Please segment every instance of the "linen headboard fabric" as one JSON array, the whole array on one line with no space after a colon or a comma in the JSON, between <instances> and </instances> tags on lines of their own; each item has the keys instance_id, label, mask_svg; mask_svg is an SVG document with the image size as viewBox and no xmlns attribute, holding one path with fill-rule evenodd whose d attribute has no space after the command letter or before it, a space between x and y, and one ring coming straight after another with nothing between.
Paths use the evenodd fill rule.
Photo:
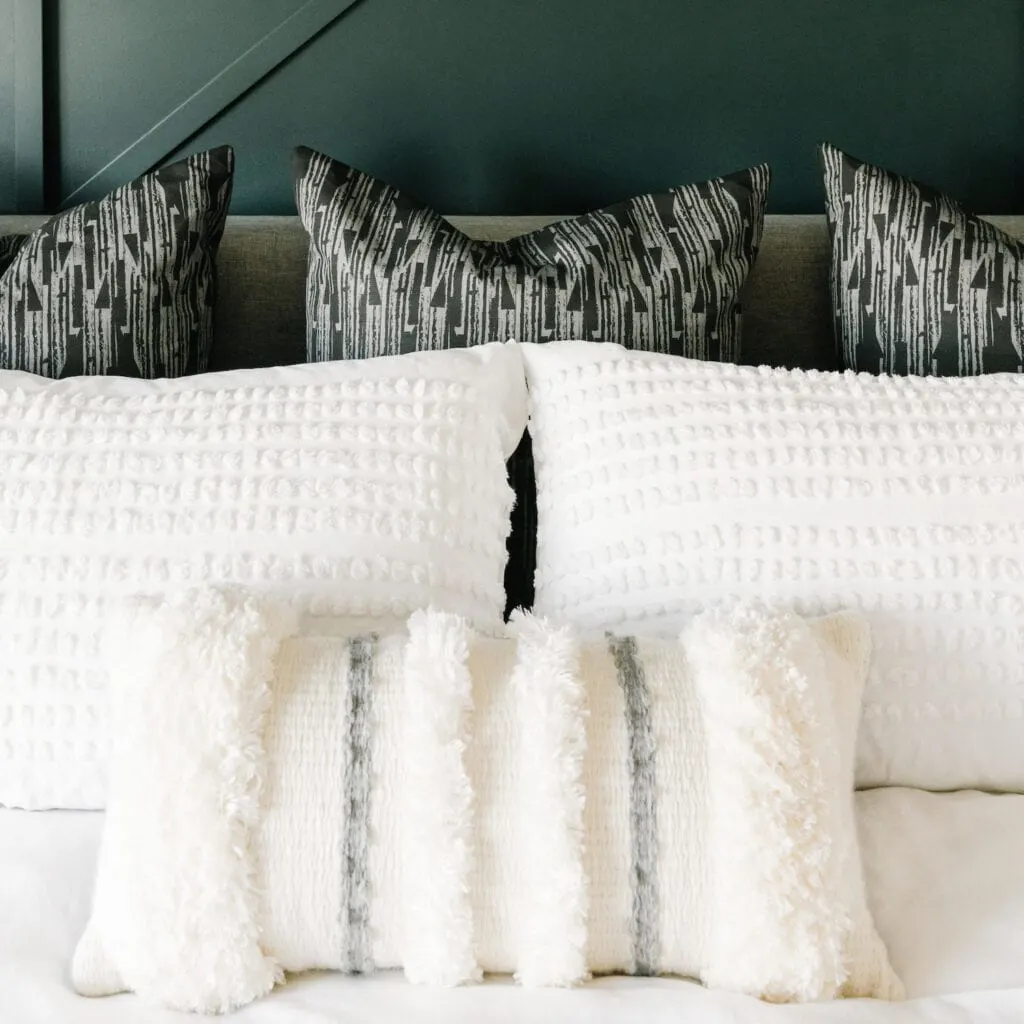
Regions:
<instances>
[{"instance_id":1,"label":"linen headboard fabric","mask_svg":"<svg viewBox=\"0 0 1024 1024\"><path fill-rule=\"evenodd\" d=\"M306 361L305 286L308 237L297 217L229 217L218 255L219 291L215 313L215 338L210 370L302 363ZM829 370L838 368L829 303L830 249L825 215L771 215L766 218L761 250L745 291L742 360L746 364ZM470 236L500 241L561 219L552 217L451 217L451 221ZM33 229L47 218L10 216L0 218L0 236ZM1024 237L1024 215L986 218L1013 236Z\"/></svg>"}]
</instances>

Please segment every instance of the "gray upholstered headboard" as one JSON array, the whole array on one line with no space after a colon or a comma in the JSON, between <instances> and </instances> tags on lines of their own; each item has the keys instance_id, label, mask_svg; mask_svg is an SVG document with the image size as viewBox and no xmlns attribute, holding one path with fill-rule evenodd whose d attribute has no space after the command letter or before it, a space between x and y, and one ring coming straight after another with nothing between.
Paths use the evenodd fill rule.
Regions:
<instances>
[{"instance_id":1,"label":"gray upholstered headboard","mask_svg":"<svg viewBox=\"0 0 1024 1024\"><path fill-rule=\"evenodd\" d=\"M231 217L220 249L220 297L218 301L213 369L296 363L305 361L304 294L307 238L297 217ZM828 239L824 216L768 216L758 262L746 289L743 343L743 362L830 370L836 366L827 287ZM477 238L504 239L554 221L556 217L452 218L453 223ZM0 235L28 230L43 218L0 217ZM1015 237L1024 237L1024 216L990 218L994 222Z\"/></svg>"}]
</instances>

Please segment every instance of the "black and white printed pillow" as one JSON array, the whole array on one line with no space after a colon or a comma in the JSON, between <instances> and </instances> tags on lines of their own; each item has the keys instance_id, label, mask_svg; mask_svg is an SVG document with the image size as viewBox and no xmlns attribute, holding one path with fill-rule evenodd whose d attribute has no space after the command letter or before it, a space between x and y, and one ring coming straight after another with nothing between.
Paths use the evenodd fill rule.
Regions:
<instances>
[{"instance_id":1,"label":"black and white printed pillow","mask_svg":"<svg viewBox=\"0 0 1024 1024\"><path fill-rule=\"evenodd\" d=\"M931 187L863 162L826 143L820 149L832 250L830 285L837 345L844 368L875 373L914 375L966 376L996 372L1021 372L1024 367L1024 244L962 208L955 200Z\"/></svg>"},{"instance_id":2,"label":"black and white printed pillow","mask_svg":"<svg viewBox=\"0 0 1024 1024\"><path fill-rule=\"evenodd\" d=\"M216 252L223 232L232 188L234 151L228 146L194 155L150 173L95 201L64 211L31 234L0 239L0 368L22 370L50 377L104 374L150 378L177 377L206 370L212 347Z\"/></svg>"},{"instance_id":3,"label":"black and white printed pillow","mask_svg":"<svg viewBox=\"0 0 1024 1024\"><path fill-rule=\"evenodd\" d=\"M27 236L23 235L11 235L7 236L0 236L0 275L2 275L14 259L17 253Z\"/></svg>"},{"instance_id":4,"label":"black and white printed pillow","mask_svg":"<svg viewBox=\"0 0 1024 1024\"><path fill-rule=\"evenodd\" d=\"M708 360L737 361L740 353L741 289L757 256L771 172L763 165L709 181L634 198L503 242L473 240L435 212L395 188L329 157L302 147L295 152L295 181L298 210L311 239L307 283L307 357L311 361L373 357L427 349L470 346L511 338L529 343L566 339L615 342L628 347ZM532 460L527 436L509 466L516 494L506 586L510 607L532 605L536 523Z\"/></svg>"}]
</instances>

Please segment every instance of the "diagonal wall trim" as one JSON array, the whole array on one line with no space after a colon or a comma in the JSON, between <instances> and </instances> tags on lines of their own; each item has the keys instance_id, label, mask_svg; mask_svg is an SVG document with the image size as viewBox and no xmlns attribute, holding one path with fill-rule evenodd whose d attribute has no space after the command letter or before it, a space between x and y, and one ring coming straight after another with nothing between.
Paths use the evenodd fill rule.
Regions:
<instances>
[{"instance_id":1,"label":"diagonal wall trim","mask_svg":"<svg viewBox=\"0 0 1024 1024\"><path fill-rule=\"evenodd\" d=\"M14 74L14 208L20 212L37 212L43 209L44 187L43 91L44 87L42 0L13 0Z\"/></svg>"},{"instance_id":2,"label":"diagonal wall trim","mask_svg":"<svg viewBox=\"0 0 1024 1024\"><path fill-rule=\"evenodd\" d=\"M150 128L87 180L62 199L62 207L83 201L88 193L110 191L124 182L147 172L293 55L296 51L329 27L360 0L307 0L291 14Z\"/></svg>"}]
</instances>

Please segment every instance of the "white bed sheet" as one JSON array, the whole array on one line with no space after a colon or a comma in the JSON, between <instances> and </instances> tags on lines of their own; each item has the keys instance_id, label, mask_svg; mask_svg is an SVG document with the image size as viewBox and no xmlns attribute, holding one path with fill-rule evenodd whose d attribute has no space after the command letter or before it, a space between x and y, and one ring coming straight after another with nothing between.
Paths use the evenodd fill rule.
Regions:
<instances>
[{"instance_id":1,"label":"white bed sheet","mask_svg":"<svg viewBox=\"0 0 1024 1024\"><path fill-rule=\"evenodd\" d=\"M940 795L885 789L857 797L870 894L880 928L913 998L902 1004L851 1001L820 1005L775 1007L748 998L710 992L693 983L668 979L601 979L573 991L524 991L501 978L458 991L408 987L399 974L355 979L327 973L297 977L264 1000L230 1017L241 1024L370 1024L550 1024L866 1024L1011 1024L1024 1019L1024 797L967 793ZM183 1015L147 1007L132 995L93 1000L77 997L70 986L67 963L87 915L102 815L88 812L34 813L0 809L0 1024L182 1024Z\"/></svg>"}]
</instances>

